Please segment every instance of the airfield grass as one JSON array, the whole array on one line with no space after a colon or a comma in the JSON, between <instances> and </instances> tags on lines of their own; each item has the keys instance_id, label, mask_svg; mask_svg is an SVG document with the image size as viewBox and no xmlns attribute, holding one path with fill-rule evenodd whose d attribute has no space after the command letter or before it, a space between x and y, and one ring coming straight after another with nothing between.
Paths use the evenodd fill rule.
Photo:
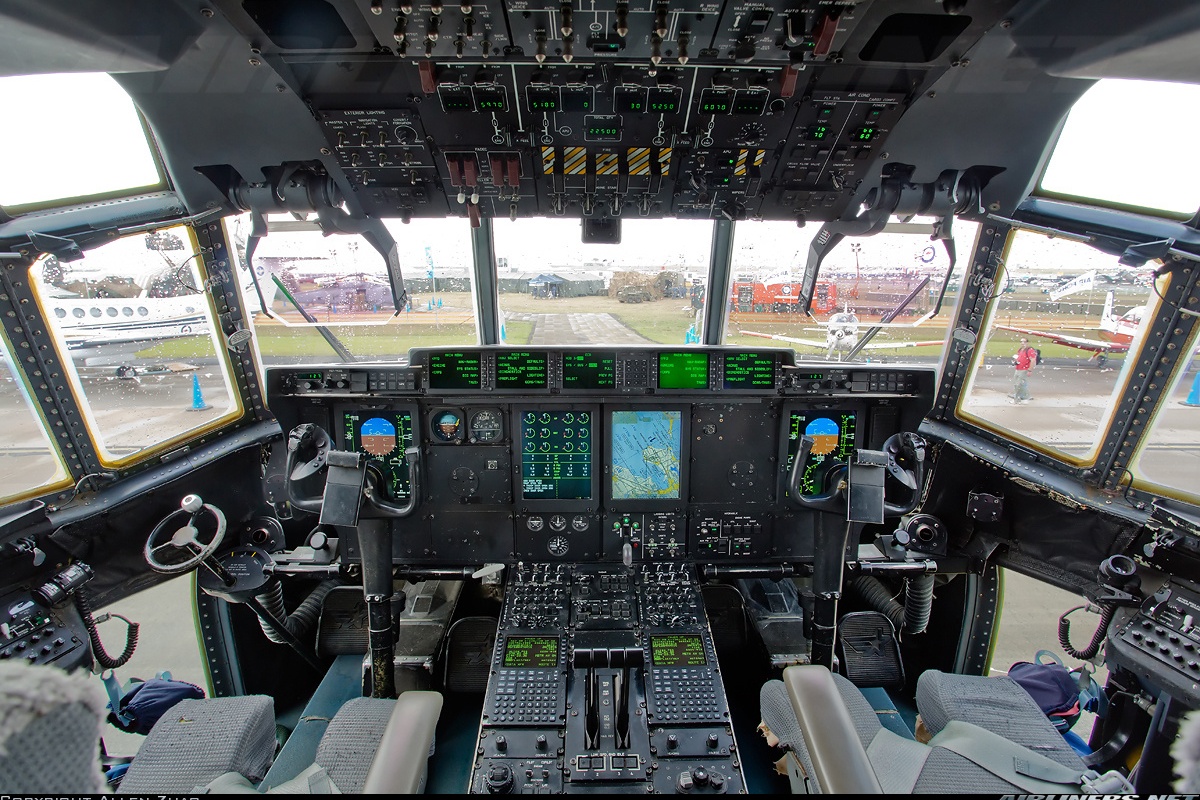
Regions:
<instances>
[{"instance_id":1,"label":"airfield grass","mask_svg":"<svg viewBox=\"0 0 1200 800\"><path fill-rule=\"evenodd\" d=\"M500 294L500 307L509 317L505 322L506 343L519 346L530 342L534 323L510 315L608 313L646 339L657 344L684 344L687 330L697 318L687 299L673 298L637 303L623 303L609 296L541 298L522 293ZM437 313L426 311L401 314L383 325L329 325L329 330L357 356L394 359L415 347L474 345L478 339L467 293L438 293L444 307ZM814 321L792 314L734 312L727 323L725 344L750 347L793 347L789 342L745 335L745 331L824 341L824 332ZM263 357L331 359L333 351L314 327L292 327L255 320L255 331ZM947 315L941 315L918 328L885 330L872 342L938 340L940 344L917 347L880 348L870 351L871 357L936 356L946 335ZM1051 321L1046 314L998 313L995 323L1040 329L1052 329L1095 338L1096 316L1054 316ZM212 354L212 343L206 336L163 340L137 353L139 357L167 361L180 361ZM987 340L987 357L1009 357L1015 352L1021 334L997 330ZM1089 359L1089 352L1030 337L1045 358ZM815 348L798 347L799 351L824 354Z\"/></svg>"}]
</instances>

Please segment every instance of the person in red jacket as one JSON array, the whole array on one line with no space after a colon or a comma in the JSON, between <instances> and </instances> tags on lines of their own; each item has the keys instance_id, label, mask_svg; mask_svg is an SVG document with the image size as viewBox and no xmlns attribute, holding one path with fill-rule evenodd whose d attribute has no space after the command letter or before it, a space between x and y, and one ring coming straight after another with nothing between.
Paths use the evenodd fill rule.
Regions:
<instances>
[{"instance_id":1,"label":"person in red jacket","mask_svg":"<svg viewBox=\"0 0 1200 800\"><path fill-rule=\"evenodd\" d=\"M1013 399L1015 404L1026 402L1032 398L1029 392L1028 378L1029 374L1037 364L1037 351L1029 345L1027 339L1022 338L1020 346L1013 358L1015 381Z\"/></svg>"}]
</instances>

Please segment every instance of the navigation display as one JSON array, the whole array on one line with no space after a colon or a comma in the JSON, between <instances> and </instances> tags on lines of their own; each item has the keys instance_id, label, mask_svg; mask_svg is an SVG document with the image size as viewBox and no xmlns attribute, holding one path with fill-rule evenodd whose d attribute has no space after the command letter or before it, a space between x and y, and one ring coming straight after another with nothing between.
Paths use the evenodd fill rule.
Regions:
<instances>
[{"instance_id":1,"label":"navigation display","mask_svg":"<svg viewBox=\"0 0 1200 800\"><path fill-rule=\"evenodd\" d=\"M431 353L429 360L429 388L433 390L452 389L479 389L481 385L481 357L479 353L450 352L446 353Z\"/></svg>"},{"instance_id":2,"label":"navigation display","mask_svg":"<svg viewBox=\"0 0 1200 800\"><path fill-rule=\"evenodd\" d=\"M675 353L661 353L658 358L659 364L658 387L666 389L691 389L702 390L707 388L709 354L697 352L677 352Z\"/></svg>"},{"instance_id":3,"label":"navigation display","mask_svg":"<svg viewBox=\"0 0 1200 800\"><path fill-rule=\"evenodd\" d=\"M616 354L600 354L588 352L563 353L562 378L562 386L563 390L576 389L581 390L615 388Z\"/></svg>"},{"instance_id":4,"label":"navigation display","mask_svg":"<svg viewBox=\"0 0 1200 800\"><path fill-rule=\"evenodd\" d=\"M410 410L347 410L343 415L344 442L348 450L361 452L383 472L387 491L393 499L406 500L411 490L409 475L409 465L405 456L405 449L413 444L413 416Z\"/></svg>"},{"instance_id":5,"label":"navigation display","mask_svg":"<svg viewBox=\"0 0 1200 800\"><path fill-rule=\"evenodd\" d=\"M855 447L857 430L856 413L852 411L822 411L792 410L789 421L788 448L785 474L789 475L799 447L801 435L807 435L813 439L813 445L802 468L800 482L801 492L805 495L822 494L826 492L825 478L832 466L838 463L847 463Z\"/></svg>"},{"instance_id":6,"label":"navigation display","mask_svg":"<svg viewBox=\"0 0 1200 800\"><path fill-rule=\"evenodd\" d=\"M547 355L543 353L517 352L497 352L496 359L495 385L497 389L544 389L547 385Z\"/></svg>"},{"instance_id":7,"label":"navigation display","mask_svg":"<svg viewBox=\"0 0 1200 800\"><path fill-rule=\"evenodd\" d=\"M612 498L640 500L663 499L680 499L680 485L682 411L677 410L633 410L611 412Z\"/></svg>"},{"instance_id":8,"label":"navigation display","mask_svg":"<svg viewBox=\"0 0 1200 800\"><path fill-rule=\"evenodd\" d=\"M774 379L774 356L768 354L752 353L729 353L724 355L724 389L773 389L775 384Z\"/></svg>"},{"instance_id":9,"label":"navigation display","mask_svg":"<svg viewBox=\"0 0 1200 800\"><path fill-rule=\"evenodd\" d=\"M690 635L677 634L652 636L650 638L652 665L668 667L691 666L705 666L707 662L703 641L700 635Z\"/></svg>"},{"instance_id":10,"label":"navigation display","mask_svg":"<svg viewBox=\"0 0 1200 800\"><path fill-rule=\"evenodd\" d=\"M539 409L520 412L521 428L521 442L522 498L527 499L558 500L588 500L592 498L592 417L589 412L554 409Z\"/></svg>"},{"instance_id":11,"label":"navigation display","mask_svg":"<svg viewBox=\"0 0 1200 800\"><path fill-rule=\"evenodd\" d=\"M506 640L502 666L506 668L556 668L558 664L559 638L555 637L546 637L529 636L525 637L511 637Z\"/></svg>"}]
</instances>

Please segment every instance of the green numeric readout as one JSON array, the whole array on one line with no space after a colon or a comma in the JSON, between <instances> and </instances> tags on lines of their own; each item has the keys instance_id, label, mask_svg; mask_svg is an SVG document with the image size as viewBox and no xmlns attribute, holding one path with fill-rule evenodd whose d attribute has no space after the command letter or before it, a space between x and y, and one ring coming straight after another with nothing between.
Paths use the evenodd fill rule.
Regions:
<instances>
[{"instance_id":1,"label":"green numeric readout","mask_svg":"<svg viewBox=\"0 0 1200 800\"><path fill-rule=\"evenodd\" d=\"M506 668L554 668L558 667L559 641L558 637L547 637L528 636L524 637L512 637L506 640L502 666Z\"/></svg>"}]
</instances>

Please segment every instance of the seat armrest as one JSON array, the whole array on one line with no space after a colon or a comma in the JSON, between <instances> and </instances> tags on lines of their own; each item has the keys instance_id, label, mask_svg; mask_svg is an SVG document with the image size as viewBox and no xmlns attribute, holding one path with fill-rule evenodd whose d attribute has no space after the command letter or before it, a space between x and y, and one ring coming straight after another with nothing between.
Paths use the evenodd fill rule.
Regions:
<instances>
[{"instance_id":1,"label":"seat armrest","mask_svg":"<svg viewBox=\"0 0 1200 800\"><path fill-rule=\"evenodd\" d=\"M782 676L794 711L803 733L816 775L823 792L833 794L875 794L883 792L831 673L826 667L815 665L799 665L786 668Z\"/></svg>"},{"instance_id":2,"label":"seat armrest","mask_svg":"<svg viewBox=\"0 0 1200 800\"><path fill-rule=\"evenodd\" d=\"M437 723L444 702L439 692L414 690L402 693L397 700L366 778L363 794L415 794L422 790Z\"/></svg>"}]
</instances>

